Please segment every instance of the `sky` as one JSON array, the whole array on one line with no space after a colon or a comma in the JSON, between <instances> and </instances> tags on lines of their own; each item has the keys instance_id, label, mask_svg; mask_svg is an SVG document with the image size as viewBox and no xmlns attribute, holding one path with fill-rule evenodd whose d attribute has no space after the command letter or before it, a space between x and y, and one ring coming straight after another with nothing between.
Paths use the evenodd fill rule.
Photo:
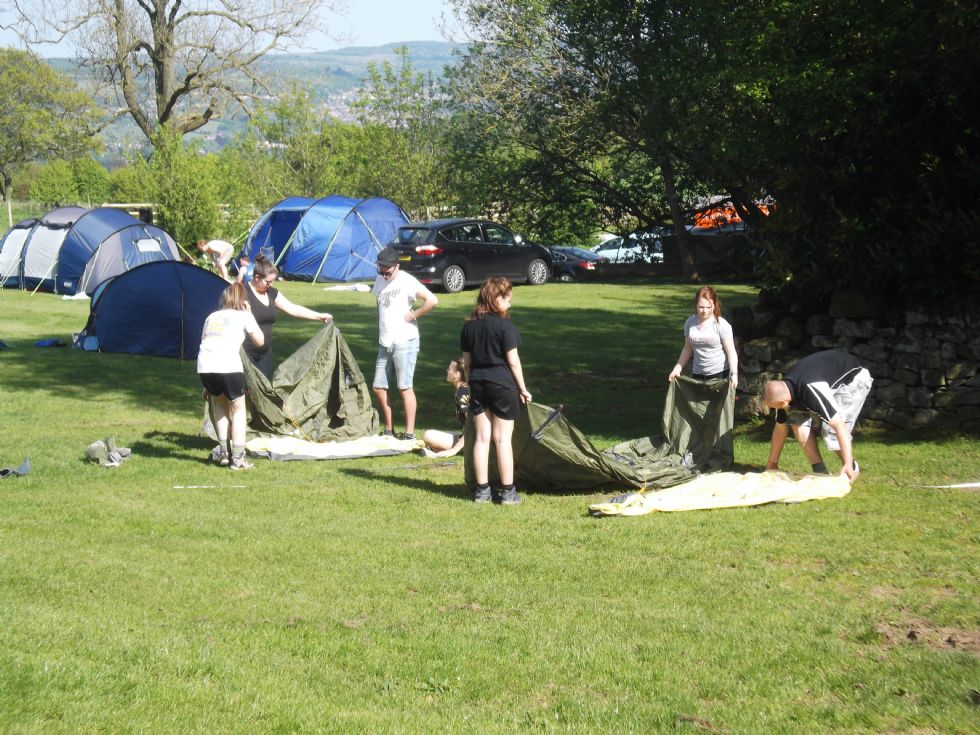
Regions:
<instances>
[{"instance_id":1,"label":"sky","mask_svg":"<svg viewBox=\"0 0 980 735\"><path fill-rule=\"evenodd\" d=\"M440 16L444 12L449 13L449 0L348 0L348 9L345 15L328 14L327 19L329 23L343 39L339 40L310 37L306 51L335 49L346 46L375 46L396 42L435 40L446 40L439 31ZM56 46L45 45L34 50L44 57L70 56L70 49L64 45ZM13 33L0 29L0 46L12 46L21 47Z\"/></svg>"}]
</instances>

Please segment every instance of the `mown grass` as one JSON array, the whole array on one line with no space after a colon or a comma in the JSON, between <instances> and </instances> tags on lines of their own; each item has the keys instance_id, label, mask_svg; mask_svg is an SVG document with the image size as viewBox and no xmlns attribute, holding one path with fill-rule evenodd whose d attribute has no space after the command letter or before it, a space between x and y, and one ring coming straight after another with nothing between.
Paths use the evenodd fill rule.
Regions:
<instances>
[{"instance_id":1,"label":"mown grass","mask_svg":"<svg viewBox=\"0 0 980 735\"><path fill-rule=\"evenodd\" d=\"M978 729L978 493L921 486L980 480L980 444L975 437L902 435L864 430L856 441L863 474L849 497L805 504L596 520L584 513L602 495L528 493L518 508L476 507L468 500L460 461L427 461L417 456L310 463L258 462L254 471L234 474L203 463L211 442L199 434L202 412L194 366L167 359L35 348L37 338L67 336L85 323L86 303L3 291L0 364L0 467L32 457L32 474L0 481L0 732L863 732L968 733ZM551 285L515 290L514 318L526 340L522 352L529 388L540 403L566 403L568 416L600 447L657 431L667 375L680 347L680 325L690 309L691 288L677 284ZM451 389L441 381L475 293L446 296L423 324L423 347L417 377L421 427L452 427ZM374 362L377 317L370 296L287 282L283 288L294 301L333 313L365 372ZM104 469L83 461L86 444L111 434L135 453L120 469ZM737 460L760 465L766 458L768 428L758 423L738 426ZM275 349L280 358L308 339L316 325L284 318L276 328ZM725 304L749 303L752 288L721 286ZM791 471L806 469L800 451L788 446L784 462Z\"/></svg>"}]
</instances>

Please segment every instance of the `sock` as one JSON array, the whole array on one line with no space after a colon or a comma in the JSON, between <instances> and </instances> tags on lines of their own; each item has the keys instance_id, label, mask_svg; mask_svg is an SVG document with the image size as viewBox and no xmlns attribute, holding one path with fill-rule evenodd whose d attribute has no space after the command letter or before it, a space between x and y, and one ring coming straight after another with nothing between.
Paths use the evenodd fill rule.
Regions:
<instances>
[{"instance_id":1,"label":"sock","mask_svg":"<svg viewBox=\"0 0 980 735\"><path fill-rule=\"evenodd\" d=\"M235 459L242 459L245 454L245 445L233 445L232 448L231 457Z\"/></svg>"},{"instance_id":2,"label":"sock","mask_svg":"<svg viewBox=\"0 0 980 735\"><path fill-rule=\"evenodd\" d=\"M828 471L824 462L819 462L812 465L813 473L820 474L828 474Z\"/></svg>"}]
</instances>

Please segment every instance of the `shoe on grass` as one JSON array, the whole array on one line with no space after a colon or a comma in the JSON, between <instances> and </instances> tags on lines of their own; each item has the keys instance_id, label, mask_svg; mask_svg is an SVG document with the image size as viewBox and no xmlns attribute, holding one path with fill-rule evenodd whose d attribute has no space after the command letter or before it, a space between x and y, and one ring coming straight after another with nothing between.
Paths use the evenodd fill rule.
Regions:
<instances>
[{"instance_id":1,"label":"shoe on grass","mask_svg":"<svg viewBox=\"0 0 980 735\"><path fill-rule=\"evenodd\" d=\"M521 499L516 490L515 485L510 486L505 488L501 488L498 492L498 498L497 502L502 505L516 505L521 503Z\"/></svg>"},{"instance_id":2,"label":"shoe on grass","mask_svg":"<svg viewBox=\"0 0 980 735\"><path fill-rule=\"evenodd\" d=\"M489 503L492 499L492 493L490 485L485 485L483 486L477 486L474 491L474 502L479 503Z\"/></svg>"},{"instance_id":3,"label":"shoe on grass","mask_svg":"<svg viewBox=\"0 0 980 735\"><path fill-rule=\"evenodd\" d=\"M252 469L254 465L248 461L246 457L243 455L240 457L232 457L229 465L230 469L235 471Z\"/></svg>"}]
</instances>

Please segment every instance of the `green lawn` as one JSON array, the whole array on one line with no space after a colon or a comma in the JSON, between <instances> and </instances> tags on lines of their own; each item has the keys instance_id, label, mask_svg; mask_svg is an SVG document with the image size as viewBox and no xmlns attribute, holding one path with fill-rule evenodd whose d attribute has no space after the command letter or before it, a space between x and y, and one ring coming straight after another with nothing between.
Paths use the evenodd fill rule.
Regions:
<instances>
[{"instance_id":1,"label":"green lawn","mask_svg":"<svg viewBox=\"0 0 980 735\"><path fill-rule=\"evenodd\" d=\"M16 466L28 455L35 467L29 476L0 480L0 732L382 732L975 733L980 727L979 493L921 486L980 481L980 442L977 438L861 431L855 445L863 475L848 498L800 504L593 520L585 510L606 495L525 493L520 507L475 507L462 483L462 461L428 461L416 455L347 461L275 463L259 460L249 473L232 473L204 463L212 443L199 433L203 409L194 365L167 359L35 348L35 339L68 336L85 324L88 303L2 290L0 467ZM657 432L668 372L681 348L681 327L694 293L689 285L552 285L515 288L513 318L523 334L525 377L536 402L567 405L566 414L599 447ZM421 428L453 426L452 389L441 381L476 292L440 296L440 307L422 320L423 344L417 375ZM372 372L377 313L369 294L324 291L321 285L286 283L291 300L333 313L365 372ZM117 470L85 463L84 447L111 433L135 455ZM736 457L745 464L763 464L768 450L766 425L737 425ZM276 328L275 349L280 359L311 337L316 325L284 317ZM732 306L755 299L750 287L721 286L721 303ZM801 451L786 447L785 469L806 470Z\"/></svg>"}]
</instances>

